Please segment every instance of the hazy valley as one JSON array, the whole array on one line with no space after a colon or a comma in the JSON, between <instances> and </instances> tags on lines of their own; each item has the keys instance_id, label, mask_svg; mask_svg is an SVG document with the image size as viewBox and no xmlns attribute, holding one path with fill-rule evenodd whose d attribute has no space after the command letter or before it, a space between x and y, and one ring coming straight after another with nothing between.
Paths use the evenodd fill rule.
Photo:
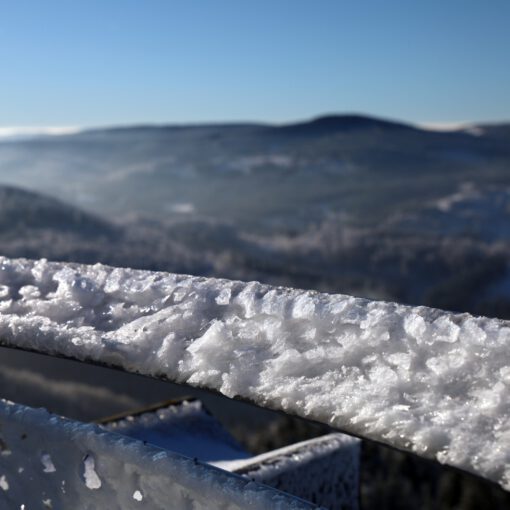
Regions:
<instances>
[{"instance_id":1,"label":"hazy valley","mask_svg":"<svg viewBox=\"0 0 510 510\"><path fill-rule=\"evenodd\" d=\"M427 131L408 125L360 116L330 116L298 124L279 126L262 125L152 126L95 130L69 135L0 142L0 249L4 255L104 263L275 283L505 316L510 313L510 274L507 266L510 240L510 133L507 125L482 126L451 132Z\"/></svg>"}]
</instances>

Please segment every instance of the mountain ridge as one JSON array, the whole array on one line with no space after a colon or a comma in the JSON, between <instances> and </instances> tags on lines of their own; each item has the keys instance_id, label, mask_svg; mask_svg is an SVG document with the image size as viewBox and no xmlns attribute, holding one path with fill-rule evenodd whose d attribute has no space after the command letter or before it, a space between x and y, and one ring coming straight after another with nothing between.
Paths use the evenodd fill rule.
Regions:
<instances>
[{"instance_id":1,"label":"mountain ridge","mask_svg":"<svg viewBox=\"0 0 510 510\"><path fill-rule=\"evenodd\" d=\"M83 235L89 235L94 237L101 234L109 236L114 234L116 229L108 222L97 216L60 200L41 193L14 186L0 184L0 226L4 234L9 230L20 229L43 229L50 228L57 231L78 231Z\"/></svg>"},{"instance_id":2,"label":"mountain ridge","mask_svg":"<svg viewBox=\"0 0 510 510\"><path fill-rule=\"evenodd\" d=\"M328 130L335 131L342 130L346 131L379 128L377 129L423 130L418 126L402 121L394 120L358 113L332 113L317 116L307 119L282 123L260 122L224 122L182 123L172 124L168 123L157 124L145 123L120 126L113 126L102 128L95 128L85 129L78 134L113 133L117 132L124 133L131 131L171 131L188 130L193 131L215 129L258 129L272 131L303 133L309 131L315 134L325 134ZM76 134L64 135L72 137Z\"/></svg>"},{"instance_id":3,"label":"mountain ridge","mask_svg":"<svg viewBox=\"0 0 510 510\"><path fill-rule=\"evenodd\" d=\"M13 143L37 140L48 140L71 139L82 136L137 133L174 132L192 132L224 130L229 131L266 131L270 133L279 133L299 135L309 134L318 136L342 132L351 133L366 131L416 132L450 134L469 134L479 136L488 135L498 138L510 138L510 121L486 121L462 123L450 129L435 129L423 124L355 112L353 113L327 113L300 120L279 123L275 122L253 121L232 121L185 123L137 123L122 125L114 125L99 127L88 127L67 133L52 134L44 133L24 134L0 137L0 143Z\"/></svg>"}]
</instances>

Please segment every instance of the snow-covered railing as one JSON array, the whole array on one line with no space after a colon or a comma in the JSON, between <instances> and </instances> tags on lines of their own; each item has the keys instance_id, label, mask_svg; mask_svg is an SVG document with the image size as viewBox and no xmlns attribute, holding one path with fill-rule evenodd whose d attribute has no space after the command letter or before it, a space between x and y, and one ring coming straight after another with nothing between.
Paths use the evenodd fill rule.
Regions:
<instances>
[{"instance_id":1,"label":"snow-covered railing","mask_svg":"<svg viewBox=\"0 0 510 510\"><path fill-rule=\"evenodd\" d=\"M0 400L0 508L28 510L37 508L86 510L93 509L134 510L140 508L155 509L238 510L266 510L270 508L281 510L313 510L316 506L285 493L209 465L135 439L110 432L99 426L77 422L53 415L42 409L34 409Z\"/></svg>"},{"instance_id":2,"label":"snow-covered railing","mask_svg":"<svg viewBox=\"0 0 510 510\"><path fill-rule=\"evenodd\" d=\"M0 259L0 333L1 345L118 367L125 370L208 389L330 425L339 430L394 446L475 473L510 489L510 323L498 320L351 297L272 287L265 285L116 268L6 259Z\"/></svg>"},{"instance_id":3,"label":"snow-covered railing","mask_svg":"<svg viewBox=\"0 0 510 510\"><path fill-rule=\"evenodd\" d=\"M344 434L333 433L265 453L252 458L239 461L216 463L217 466L241 475L257 482L266 484L309 501L319 502L321 506L329 509L358 510L359 488L360 440Z\"/></svg>"},{"instance_id":4,"label":"snow-covered railing","mask_svg":"<svg viewBox=\"0 0 510 510\"><path fill-rule=\"evenodd\" d=\"M331 433L254 456L242 448L213 415L209 413L199 400L183 399L141 410L134 415L130 413L100 421L103 427L107 430L187 456L239 475L252 481L267 485L329 509L357 510L359 497L360 439L340 433Z\"/></svg>"}]
</instances>

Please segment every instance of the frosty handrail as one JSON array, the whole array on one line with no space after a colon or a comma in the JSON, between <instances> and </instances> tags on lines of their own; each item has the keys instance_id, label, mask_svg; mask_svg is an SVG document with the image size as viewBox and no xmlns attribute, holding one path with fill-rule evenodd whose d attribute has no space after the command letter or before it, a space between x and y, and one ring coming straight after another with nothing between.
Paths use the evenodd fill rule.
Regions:
<instances>
[{"instance_id":1,"label":"frosty handrail","mask_svg":"<svg viewBox=\"0 0 510 510\"><path fill-rule=\"evenodd\" d=\"M260 405L328 424L342 431L381 442L478 474L510 490L510 323L503 321L404 305L241 282L117 268L1 258L0 263L0 340L6 346L114 366L125 370L217 391L231 397L240 397Z\"/></svg>"},{"instance_id":2,"label":"frosty handrail","mask_svg":"<svg viewBox=\"0 0 510 510\"><path fill-rule=\"evenodd\" d=\"M319 510L316 505L262 484L216 468L212 466L121 434L114 433L96 425L78 422L53 415L42 409L36 409L0 400L0 412L1 438L3 447L0 508L107 508L111 510L134 510L138 508L165 508L206 510L210 508L236 510L263 510L270 508L281 510Z\"/></svg>"}]
</instances>

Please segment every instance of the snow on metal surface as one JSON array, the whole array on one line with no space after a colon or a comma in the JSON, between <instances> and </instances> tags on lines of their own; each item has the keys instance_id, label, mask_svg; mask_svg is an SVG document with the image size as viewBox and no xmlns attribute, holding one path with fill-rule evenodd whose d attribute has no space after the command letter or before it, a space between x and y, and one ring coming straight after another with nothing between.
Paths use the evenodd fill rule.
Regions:
<instances>
[{"instance_id":1,"label":"snow on metal surface","mask_svg":"<svg viewBox=\"0 0 510 510\"><path fill-rule=\"evenodd\" d=\"M218 466L264 484L274 487L330 509L356 510L359 505L360 440L346 435L337 433L327 435L292 445L244 460L213 463Z\"/></svg>"},{"instance_id":2,"label":"snow on metal surface","mask_svg":"<svg viewBox=\"0 0 510 510\"><path fill-rule=\"evenodd\" d=\"M106 421L102 426L108 430L140 440L171 451L209 463L223 461L245 459L250 456L227 432L217 420L205 410L200 400L184 400L133 416L126 416L119 419Z\"/></svg>"},{"instance_id":3,"label":"snow on metal surface","mask_svg":"<svg viewBox=\"0 0 510 510\"><path fill-rule=\"evenodd\" d=\"M265 510L269 508L282 509L311 509L315 506L270 488L187 458L105 430L100 427L60 418L41 409L34 409L0 400L0 508L42 508L88 510L107 508L111 510L135 510L141 508L153 510L250 509Z\"/></svg>"},{"instance_id":4,"label":"snow on metal surface","mask_svg":"<svg viewBox=\"0 0 510 510\"><path fill-rule=\"evenodd\" d=\"M201 460L244 477L267 485L330 509L354 510L358 508L359 482L360 440L340 433L330 434L275 450L253 457L241 449L216 419L207 412L199 400L182 400L159 406L149 410L102 422L102 426L111 431L153 444L159 447Z\"/></svg>"},{"instance_id":5,"label":"snow on metal surface","mask_svg":"<svg viewBox=\"0 0 510 510\"><path fill-rule=\"evenodd\" d=\"M88 266L2 258L0 262L0 338L3 344L84 360L110 364L132 371L216 390L230 397L239 396L270 408L282 410L329 424L344 431L370 438L479 474L510 489L510 323L497 320L454 314L423 307L414 308L393 303L370 301L343 295L331 295L248 283L112 268L101 265Z\"/></svg>"}]
</instances>

